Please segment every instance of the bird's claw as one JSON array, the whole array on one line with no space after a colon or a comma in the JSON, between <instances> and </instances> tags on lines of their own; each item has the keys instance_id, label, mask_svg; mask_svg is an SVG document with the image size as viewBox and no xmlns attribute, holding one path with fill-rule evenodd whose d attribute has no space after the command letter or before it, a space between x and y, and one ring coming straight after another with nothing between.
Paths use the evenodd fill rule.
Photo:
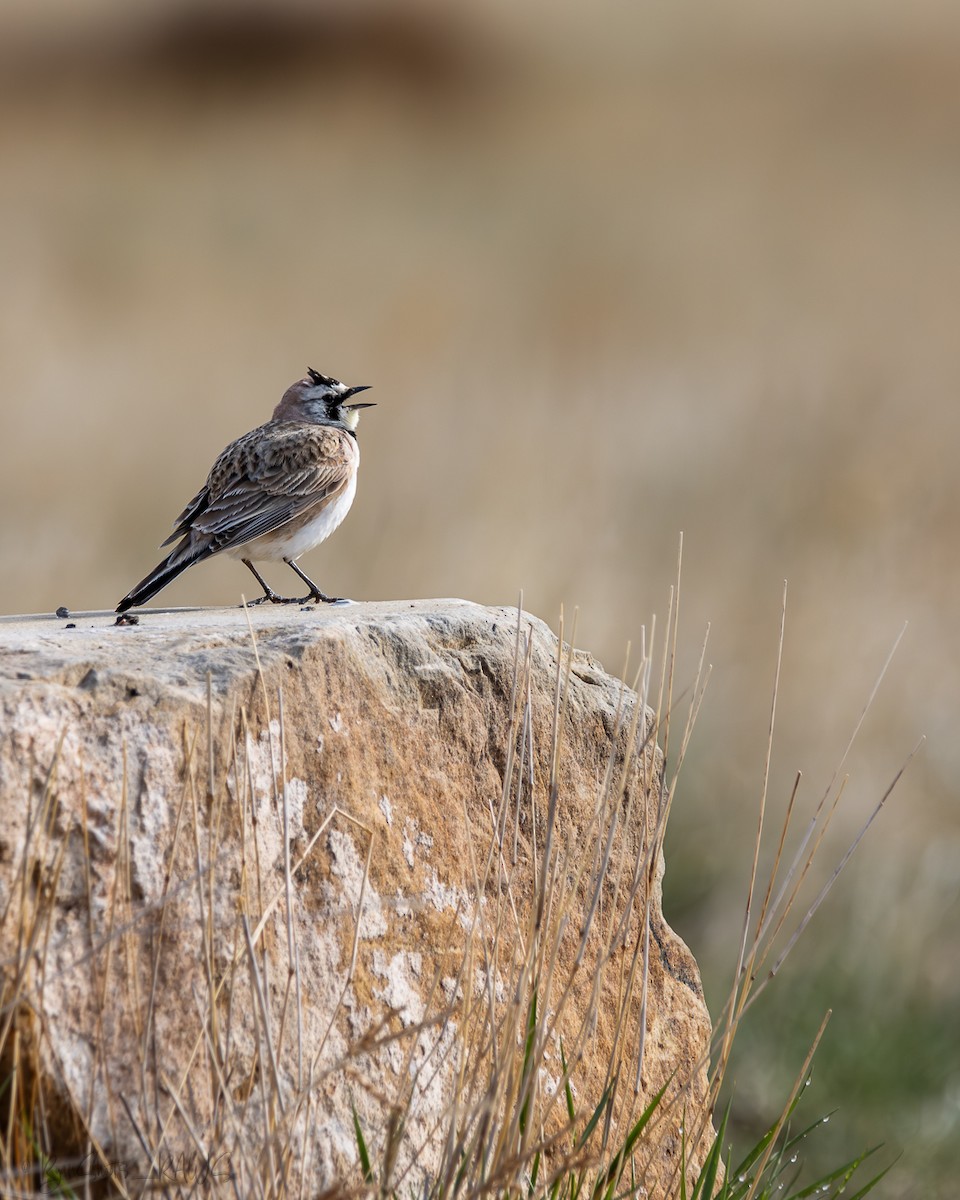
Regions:
<instances>
[{"instance_id":1,"label":"bird's claw","mask_svg":"<svg viewBox=\"0 0 960 1200\"><path fill-rule=\"evenodd\" d=\"M245 602L247 607L253 607L261 605L268 602L272 604L290 604L300 602L293 598L282 597L271 591L253 600Z\"/></svg>"}]
</instances>

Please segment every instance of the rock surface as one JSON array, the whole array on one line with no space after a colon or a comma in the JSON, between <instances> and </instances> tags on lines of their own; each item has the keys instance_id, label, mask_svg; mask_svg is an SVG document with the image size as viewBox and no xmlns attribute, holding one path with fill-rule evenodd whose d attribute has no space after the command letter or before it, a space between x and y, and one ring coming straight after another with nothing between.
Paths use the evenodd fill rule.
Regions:
<instances>
[{"instance_id":1,"label":"rock surface","mask_svg":"<svg viewBox=\"0 0 960 1200\"><path fill-rule=\"evenodd\" d=\"M355 1111L377 1176L403 1194L419 1191L486 1145L512 1161L545 1144L541 1178L570 1151L560 1039L582 1126L616 1075L610 1138L622 1134L657 1089L669 1083L662 1119L639 1167L650 1196L675 1189L684 1104L688 1142L705 1101L709 1025L695 961L660 913L660 756L638 699L583 653L564 654L546 625L516 610L445 600L308 608L236 610L144 611L137 626L116 627L108 615L7 619L0 623L0 950L5 975L0 1066L42 1097L47 1146L82 1173L112 1162L114 1181L136 1194L147 1176L211 1192L299 1193L361 1185ZM541 1030L525 1068L524 1037L534 996ZM696 1166L713 1138L710 1125L687 1155ZM644 975L647 1027L640 1031Z\"/></svg>"}]
</instances>

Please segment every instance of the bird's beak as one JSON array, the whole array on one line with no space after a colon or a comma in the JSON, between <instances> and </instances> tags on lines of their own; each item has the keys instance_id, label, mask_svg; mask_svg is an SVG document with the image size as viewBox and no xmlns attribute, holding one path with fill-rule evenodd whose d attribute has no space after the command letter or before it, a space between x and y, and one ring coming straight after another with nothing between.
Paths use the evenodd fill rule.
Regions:
<instances>
[{"instance_id":1,"label":"bird's beak","mask_svg":"<svg viewBox=\"0 0 960 1200\"><path fill-rule=\"evenodd\" d=\"M354 410L376 406L375 402L361 402L354 404L341 404L342 407L349 410ZM371 385L360 385L358 386L350 387L344 396L344 400L361 392L369 389Z\"/></svg>"}]
</instances>

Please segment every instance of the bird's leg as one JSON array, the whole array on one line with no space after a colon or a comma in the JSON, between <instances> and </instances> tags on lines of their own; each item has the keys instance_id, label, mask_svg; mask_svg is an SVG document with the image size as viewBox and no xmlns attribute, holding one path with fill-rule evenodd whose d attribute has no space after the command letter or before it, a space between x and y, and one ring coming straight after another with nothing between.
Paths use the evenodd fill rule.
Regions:
<instances>
[{"instance_id":1,"label":"bird's leg","mask_svg":"<svg viewBox=\"0 0 960 1200\"><path fill-rule=\"evenodd\" d=\"M284 558L284 562L294 570L297 574L310 588L310 594L295 602L304 603L311 601L331 604L340 602L340 598L327 596L317 586L297 565L292 558Z\"/></svg>"},{"instance_id":2,"label":"bird's leg","mask_svg":"<svg viewBox=\"0 0 960 1200\"><path fill-rule=\"evenodd\" d=\"M285 598L278 595L272 590L256 569L250 559L241 559L243 563L253 574L264 591L264 595L252 601L247 602L248 607L257 606L265 602L277 604L282 604L298 602L291 598Z\"/></svg>"}]
</instances>

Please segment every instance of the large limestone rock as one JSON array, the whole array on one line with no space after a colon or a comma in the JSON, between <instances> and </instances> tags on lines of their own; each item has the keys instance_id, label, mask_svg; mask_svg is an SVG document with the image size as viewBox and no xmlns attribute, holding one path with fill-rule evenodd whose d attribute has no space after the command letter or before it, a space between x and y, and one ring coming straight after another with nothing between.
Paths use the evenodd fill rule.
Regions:
<instances>
[{"instance_id":1,"label":"large limestone rock","mask_svg":"<svg viewBox=\"0 0 960 1200\"><path fill-rule=\"evenodd\" d=\"M709 1021L693 956L665 923L660 909L662 766L649 711L586 655L565 652L544 624L513 609L434 600L306 609L143 612L138 626L118 627L105 615L0 622L0 960L4 964L0 1064L7 1086L0 1125L20 1128L10 1172L49 1151L68 1180L99 1176L134 1195L159 1177L170 1193L301 1195L364 1185L355 1114L375 1179L400 1195L419 1194L462 1171L471 1187L497 1192L537 1166L541 1184L568 1159L608 1161L656 1090L668 1090L627 1171L654 1196L677 1188L682 1122L693 1168L713 1138L704 1108ZM585 1146L577 1138L603 1096L610 1105ZM577 1120L568 1127L568 1080Z\"/></svg>"}]
</instances>

